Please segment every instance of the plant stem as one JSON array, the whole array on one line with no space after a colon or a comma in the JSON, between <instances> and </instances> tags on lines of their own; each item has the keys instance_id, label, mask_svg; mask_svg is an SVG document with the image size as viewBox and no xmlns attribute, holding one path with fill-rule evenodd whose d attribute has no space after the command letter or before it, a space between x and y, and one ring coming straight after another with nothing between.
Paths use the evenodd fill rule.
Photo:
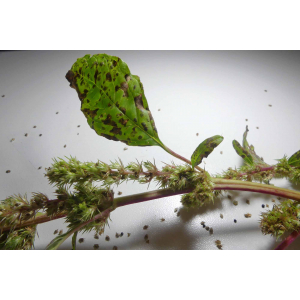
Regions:
<instances>
[{"instance_id":1,"label":"plant stem","mask_svg":"<svg viewBox=\"0 0 300 300\"><path fill-rule=\"evenodd\" d=\"M252 174L259 173L261 172L273 170L275 167L276 166L272 166L270 167L266 167L262 168L261 167L259 171L253 171L246 173L241 173L238 175L242 176Z\"/></svg>"},{"instance_id":2,"label":"plant stem","mask_svg":"<svg viewBox=\"0 0 300 300\"><path fill-rule=\"evenodd\" d=\"M192 165L191 161L187 159L176 153L169 148L164 145L163 149L173 156L187 163L188 164ZM205 171L201 168L197 166L195 166L195 170L196 169L200 171L203 172Z\"/></svg>"},{"instance_id":3,"label":"plant stem","mask_svg":"<svg viewBox=\"0 0 300 300\"><path fill-rule=\"evenodd\" d=\"M300 231L295 231L289 236L281 243L274 249L276 250L284 250L300 235Z\"/></svg>"}]
</instances>

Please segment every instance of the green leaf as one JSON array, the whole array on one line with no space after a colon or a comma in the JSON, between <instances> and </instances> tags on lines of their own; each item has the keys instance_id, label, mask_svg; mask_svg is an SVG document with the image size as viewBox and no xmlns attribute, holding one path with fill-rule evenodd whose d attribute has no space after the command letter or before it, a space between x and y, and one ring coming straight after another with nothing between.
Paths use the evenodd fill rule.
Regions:
<instances>
[{"instance_id":1,"label":"green leaf","mask_svg":"<svg viewBox=\"0 0 300 300\"><path fill-rule=\"evenodd\" d=\"M288 161L288 164L291 166L296 167L300 167L300 150L298 151L291 156Z\"/></svg>"},{"instance_id":2,"label":"green leaf","mask_svg":"<svg viewBox=\"0 0 300 300\"><path fill-rule=\"evenodd\" d=\"M132 146L160 146L165 148L163 144L160 140L144 93L144 89L139 77L131 73L126 63L117 57L104 54L97 54L92 56L86 55L76 61L66 75L67 80L70 82L70 86L76 90L79 96L81 103L81 111L84 113L91 128L95 130L97 134L114 141L120 141Z\"/></svg>"},{"instance_id":3,"label":"green leaf","mask_svg":"<svg viewBox=\"0 0 300 300\"><path fill-rule=\"evenodd\" d=\"M76 244L77 234L78 232L77 231L73 234L72 241L72 250L76 250Z\"/></svg>"},{"instance_id":4,"label":"green leaf","mask_svg":"<svg viewBox=\"0 0 300 300\"><path fill-rule=\"evenodd\" d=\"M205 140L198 146L192 155L191 159L192 165L193 168L201 163L203 158L208 156L214 149L215 148L222 142L224 138L222 136L218 135L216 135Z\"/></svg>"},{"instance_id":5,"label":"green leaf","mask_svg":"<svg viewBox=\"0 0 300 300\"><path fill-rule=\"evenodd\" d=\"M247 164L252 165L253 165L253 159L250 153L244 148L240 145L238 141L234 140L233 140L232 144L238 155L242 157Z\"/></svg>"},{"instance_id":6,"label":"green leaf","mask_svg":"<svg viewBox=\"0 0 300 300\"><path fill-rule=\"evenodd\" d=\"M235 139L233 142L233 146L239 156L240 156L244 159L247 164L255 166L262 166L266 167L271 166L264 162L262 158L258 156L254 150L254 146L252 145L249 146L247 139L248 130L248 126L246 126L246 129L243 135L243 148Z\"/></svg>"},{"instance_id":7,"label":"green leaf","mask_svg":"<svg viewBox=\"0 0 300 300\"><path fill-rule=\"evenodd\" d=\"M47 245L46 250L57 250L60 245L75 231L72 229L70 230L64 234L60 235L55 238Z\"/></svg>"}]
</instances>

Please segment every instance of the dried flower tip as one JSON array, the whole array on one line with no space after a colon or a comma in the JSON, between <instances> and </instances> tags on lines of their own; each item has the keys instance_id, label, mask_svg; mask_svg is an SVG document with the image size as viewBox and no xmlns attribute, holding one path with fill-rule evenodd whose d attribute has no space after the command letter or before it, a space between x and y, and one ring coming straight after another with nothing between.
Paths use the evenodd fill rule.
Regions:
<instances>
[{"instance_id":1,"label":"dried flower tip","mask_svg":"<svg viewBox=\"0 0 300 300\"><path fill-rule=\"evenodd\" d=\"M58 234L60 235L63 234L63 230L60 230Z\"/></svg>"},{"instance_id":2,"label":"dried flower tip","mask_svg":"<svg viewBox=\"0 0 300 300\"><path fill-rule=\"evenodd\" d=\"M266 204L266 207L269 208L269 206L270 205Z\"/></svg>"},{"instance_id":3,"label":"dried flower tip","mask_svg":"<svg viewBox=\"0 0 300 300\"><path fill-rule=\"evenodd\" d=\"M236 200L234 200L233 203L233 205L237 206L238 205L238 201Z\"/></svg>"},{"instance_id":4,"label":"dried flower tip","mask_svg":"<svg viewBox=\"0 0 300 300\"><path fill-rule=\"evenodd\" d=\"M220 214L220 218L223 219L223 214Z\"/></svg>"},{"instance_id":5,"label":"dried flower tip","mask_svg":"<svg viewBox=\"0 0 300 300\"><path fill-rule=\"evenodd\" d=\"M116 238L119 238L120 236L117 232L115 235Z\"/></svg>"},{"instance_id":6,"label":"dried flower tip","mask_svg":"<svg viewBox=\"0 0 300 300\"><path fill-rule=\"evenodd\" d=\"M99 249L99 244L94 244L93 248L96 250Z\"/></svg>"},{"instance_id":7,"label":"dried flower tip","mask_svg":"<svg viewBox=\"0 0 300 300\"><path fill-rule=\"evenodd\" d=\"M231 195L227 195L227 198L230 200L232 200L232 196Z\"/></svg>"},{"instance_id":8,"label":"dried flower tip","mask_svg":"<svg viewBox=\"0 0 300 300\"><path fill-rule=\"evenodd\" d=\"M275 202L277 200L273 199L272 198L272 202Z\"/></svg>"},{"instance_id":9,"label":"dried flower tip","mask_svg":"<svg viewBox=\"0 0 300 300\"><path fill-rule=\"evenodd\" d=\"M113 250L118 250L117 246L115 246L114 245Z\"/></svg>"},{"instance_id":10,"label":"dried flower tip","mask_svg":"<svg viewBox=\"0 0 300 300\"><path fill-rule=\"evenodd\" d=\"M160 221L163 222L166 220L163 218L161 218Z\"/></svg>"},{"instance_id":11,"label":"dried flower tip","mask_svg":"<svg viewBox=\"0 0 300 300\"><path fill-rule=\"evenodd\" d=\"M147 230L149 226L147 225L146 224L143 228L143 230Z\"/></svg>"},{"instance_id":12,"label":"dried flower tip","mask_svg":"<svg viewBox=\"0 0 300 300\"><path fill-rule=\"evenodd\" d=\"M84 242L84 238L80 238L78 241L79 243L83 243Z\"/></svg>"},{"instance_id":13,"label":"dried flower tip","mask_svg":"<svg viewBox=\"0 0 300 300\"><path fill-rule=\"evenodd\" d=\"M248 199L246 199L246 202L249 206L250 204L250 200Z\"/></svg>"},{"instance_id":14,"label":"dried flower tip","mask_svg":"<svg viewBox=\"0 0 300 300\"><path fill-rule=\"evenodd\" d=\"M144 237L144 238L146 241L149 237L147 233Z\"/></svg>"},{"instance_id":15,"label":"dried flower tip","mask_svg":"<svg viewBox=\"0 0 300 300\"><path fill-rule=\"evenodd\" d=\"M106 241L110 241L110 237L107 235L105 238Z\"/></svg>"},{"instance_id":16,"label":"dried flower tip","mask_svg":"<svg viewBox=\"0 0 300 300\"><path fill-rule=\"evenodd\" d=\"M27 137L28 136L28 132L27 134L26 132L24 136Z\"/></svg>"},{"instance_id":17,"label":"dried flower tip","mask_svg":"<svg viewBox=\"0 0 300 300\"><path fill-rule=\"evenodd\" d=\"M15 141L15 138L13 138L9 141L11 142Z\"/></svg>"},{"instance_id":18,"label":"dried flower tip","mask_svg":"<svg viewBox=\"0 0 300 300\"><path fill-rule=\"evenodd\" d=\"M209 231L210 234L213 234L213 228L210 228Z\"/></svg>"},{"instance_id":19,"label":"dried flower tip","mask_svg":"<svg viewBox=\"0 0 300 300\"><path fill-rule=\"evenodd\" d=\"M58 230L55 230L53 234L54 234L54 235L58 233Z\"/></svg>"},{"instance_id":20,"label":"dried flower tip","mask_svg":"<svg viewBox=\"0 0 300 300\"><path fill-rule=\"evenodd\" d=\"M221 250L222 250L223 245L222 247L222 245L217 245L217 248Z\"/></svg>"},{"instance_id":21,"label":"dried flower tip","mask_svg":"<svg viewBox=\"0 0 300 300\"><path fill-rule=\"evenodd\" d=\"M215 243L217 245L221 245L221 241L220 240L216 240Z\"/></svg>"},{"instance_id":22,"label":"dried flower tip","mask_svg":"<svg viewBox=\"0 0 300 300\"><path fill-rule=\"evenodd\" d=\"M127 233L127 236L130 237L131 233Z\"/></svg>"},{"instance_id":23,"label":"dried flower tip","mask_svg":"<svg viewBox=\"0 0 300 300\"><path fill-rule=\"evenodd\" d=\"M205 225L205 222L203 221L199 224L204 225Z\"/></svg>"},{"instance_id":24,"label":"dried flower tip","mask_svg":"<svg viewBox=\"0 0 300 300\"><path fill-rule=\"evenodd\" d=\"M10 173L12 171L10 170L6 170L6 173Z\"/></svg>"},{"instance_id":25,"label":"dried flower tip","mask_svg":"<svg viewBox=\"0 0 300 300\"><path fill-rule=\"evenodd\" d=\"M119 190L118 195L122 195L122 192L120 191Z\"/></svg>"},{"instance_id":26,"label":"dried flower tip","mask_svg":"<svg viewBox=\"0 0 300 300\"><path fill-rule=\"evenodd\" d=\"M245 218L251 218L252 215L249 213L245 214L244 213Z\"/></svg>"},{"instance_id":27,"label":"dried flower tip","mask_svg":"<svg viewBox=\"0 0 300 300\"><path fill-rule=\"evenodd\" d=\"M96 233L95 232L94 239L99 239L99 235Z\"/></svg>"}]
</instances>

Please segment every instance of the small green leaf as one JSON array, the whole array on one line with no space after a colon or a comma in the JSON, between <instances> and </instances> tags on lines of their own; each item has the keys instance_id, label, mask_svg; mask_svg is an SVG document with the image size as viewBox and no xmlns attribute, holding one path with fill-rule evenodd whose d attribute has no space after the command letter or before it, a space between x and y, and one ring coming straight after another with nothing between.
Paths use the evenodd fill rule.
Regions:
<instances>
[{"instance_id":1,"label":"small green leaf","mask_svg":"<svg viewBox=\"0 0 300 300\"><path fill-rule=\"evenodd\" d=\"M72 250L76 250L76 244L77 234L78 232L77 231L73 234L72 241Z\"/></svg>"},{"instance_id":2,"label":"small green leaf","mask_svg":"<svg viewBox=\"0 0 300 300\"><path fill-rule=\"evenodd\" d=\"M288 161L288 164L291 166L296 167L300 167L300 150L298 151L291 156Z\"/></svg>"},{"instance_id":3,"label":"small green leaf","mask_svg":"<svg viewBox=\"0 0 300 300\"><path fill-rule=\"evenodd\" d=\"M72 229L70 230L64 234L60 235L55 238L47 245L46 250L57 250L60 245L75 231Z\"/></svg>"},{"instance_id":4,"label":"small green leaf","mask_svg":"<svg viewBox=\"0 0 300 300\"><path fill-rule=\"evenodd\" d=\"M97 134L114 141L120 141L132 146L158 146L165 147L158 137L157 130L144 93L144 89L139 77L131 73L126 63L117 57L104 54L97 54L92 56L86 55L75 62L66 77L69 82L71 87L77 91L81 104L81 110L84 114L91 128L95 130Z\"/></svg>"},{"instance_id":5,"label":"small green leaf","mask_svg":"<svg viewBox=\"0 0 300 300\"><path fill-rule=\"evenodd\" d=\"M197 147L192 156L191 159L192 164L193 168L201 163L203 158L208 156L214 149L215 148L222 142L224 138L222 136L218 135L216 135L205 140Z\"/></svg>"},{"instance_id":6,"label":"small green leaf","mask_svg":"<svg viewBox=\"0 0 300 300\"><path fill-rule=\"evenodd\" d=\"M253 165L253 160L251 154L244 148L237 142L239 141L233 140L232 144L238 155L242 157L247 164L252 165Z\"/></svg>"}]
</instances>

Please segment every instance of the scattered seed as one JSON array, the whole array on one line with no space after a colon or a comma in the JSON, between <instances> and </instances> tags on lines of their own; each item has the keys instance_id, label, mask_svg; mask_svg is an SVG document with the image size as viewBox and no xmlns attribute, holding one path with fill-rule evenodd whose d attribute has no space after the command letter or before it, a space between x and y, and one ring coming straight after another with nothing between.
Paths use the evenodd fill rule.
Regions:
<instances>
[{"instance_id":1,"label":"scattered seed","mask_svg":"<svg viewBox=\"0 0 300 300\"><path fill-rule=\"evenodd\" d=\"M221 250L222 250L223 245L222 247L222 245L217 245L217 248Z\"/></svg>"},{"instance_id":2,"label":"scattered seed","mask_svg":"<svg viewBox=\"0 0 300 300\"><path fill-rule=\"evenodd\" d=\"M120 191L119 190L118 195L122 195L122 192Z\"/></svg>"},{"instance_id":3,"label":"scattered seed","mask_svg":"<svg viewBox=\"0 0 300 300\"><path fill-rule=\"evenodd\" d=\"M117 232L115 236L117 238L119 238L120 236Z\"/></svg>"},{"instance_id":4,"label":"scattered seed","mask_svg":"<svg viewBox=\"0 0 300 300\"><path fill-rule=\"evenodd\" d=\"M39 134L40 138L42 135L43 134Z\"/></svg>"},{"instance_id":5,"label":"scattered seed","mask_svg":"<svg viewBox=\"0 0 300 300\"><path fill-rule=\"evenodd\" d=\"M105 238L106 241L110 241L110 237L107 235Z\"/></svg>"},{"instance_id":6,"label":"scattered seed","mask_svg":"<svg viewBox=\"0 0 300 300\"><path fill-rule=\"evenodd\" d=\"M179 217L181 214L179 210L177 213L177 217Z\"/></svg>"},{"instance_id":7,"label":"scattered seed","mask_svg":"<svg viewBox=\"0 0 300 300\"><path fill-rule=\"evenodd\" d=\"M7 170L6 173L10 173L11 171L12 170Z\"/></svg>"},{"instance_id":8,"label":"scattered seed","mask_svg":"<svg viewBox=\"0 0 300 300\"><path fill-rule=\"evenodd\" d=\"M227 198L231 200L232 200L232 196L231 195L227 195Z\"/></svg>"},{"instance_id":9,"label":"scattered seed","mask_svg":"<svg viewBox=\"0 0 300 300\"><path fill-rule=\"evenodd\" d=\"M213 228L210 228L209 231L210 234L213 234Z\"/></svg>"},{"instance_id":10,"label":"scattered seed","mask_svg":"<svg viewBox=\"0 0 300 300\"><path fill-rule=\"evenodd\" d=\"M96 250L99 249L99 244L94 244L93 248Z\"/></svg>"},{"instance_id":11,"label":"scattered seed","mask_svg":"<svg viewBox=\"0 0 300 300\"><path fill-rule=\"evenodd\" d=\"M205 224L202 225L204 229L206 226Z\"/></svg>"},{"instance_id":12,"label":"scattered seed","mask_svg":"<svg viewBox=\"0 0 300 300\"><path fill-rule=\"evenodd\" d=\"M5 97L5 95L2 95L2 97Z\"/></svg>"},{"instance_id":13,"label":"scattered seed","mask_svg":"<svg viewBox=\"0 0 300 300\"><path fill-rule=\"evenodd\" d=\"M127 236L130 237L131 233L127 233Z\"/></svg>"},{"instance_id":14,"label":"scattered seed","mask_svg":"<svg viewBox=\"0 0 300 300\"><path fill-rule=\"evenodd\" d=\"M275 202L275 199L272 199L272 202Z\"/></svg>"},{"instance_id":15,"label":"scattered seed","mask_svg":"<svg viewBox=\"0 0 300 300\"><path fill-rule=\"evenodd\" d=\"M41 165L38 169L40 170L42 168Z\"/></svg>"},{"instance_id":16,"label":"scattered seed","mask_svg":"<svg viewBox=\"0 0 300 300\"><path fill-rule=\"evenodd\" d=\"M83 243L84 242L84 238L80 238L78 241L79 243Z\"/></svg>"},{"instance_id":17,"label":"scattered seed","mask_svg":"<svg viewBox=\"0 0 300 300\"><path fill-rule=\"evenodd\" d=\"M56 112L57 115L59 112Z\"/></svg>"},{"instance_id":18,"label":"scattered seed","mask_svg":"<svg viewBox=\"0 0 300 300\"><path fill-rule=\"evenodd\" d=\"M203 221L199 224L204 225L205 225L205 222Z\"/></svg>"},{"instance_id":19,"label":"scattered seed","mask_svg":"<svg viewBox=\"0 0 300 300\"><path fill-rule=\"evenodd\" d=\"M79 128L80 126L81 125L76 126Z\"/></svg>"},{"instance_id":20,"label":"scattered seed","mask_svg":"<svg viewBox=\"0 0 300 300\"><path fill-rule=\"evenodd\" d=\"M250 204L250 200L246 199L246 202L249 206Z\"/></svg>"},{"instance_id":21,"label":"scattered seed","mask_svg":"<svg viewBox=\"0 0 300 300\"><path fill-rule=\"evenodd\" d=\"M64 145L64 148L66 148L66 145Z\"/></svg>"},{"instance_id":22,"label":"scattered seed","mask_svg":"<svg viewBox=\"0 0 300 300\"><path fill-rule=\"evenodd\" d=\"M259 129L259 127L256 127L256 129Z\"/></svg>"},{"instance_id":23,"label":"scattered seed","mask_svg":"<svg viewBox=\"0 0 300 300\"><path fill-rule=\"evenodd\" d=\"M79 135L79 133L76 134Z\"/></svg>"},{"instance_id":24,"label":"scattered seed","mask_svg":"<svg viewBox=\"0 0 300 300\"><path fill-rule=\"evenodd\" d=\"M175 208L174 211L175 214L178 210L178 208Z\"/></svg>"},{"instance_id":25,"label":"scattered seed","mask_svg":"<svg viewBox=\"0 0 300 300\"><path fill-rule=\"evenodd\" d=\"M266 92L267 92L267 90L263 90Z\"/></svg>"},{"instance_id":26,"label":"scattered seed","mask_svg":"<svg viewBox=\"0 0 300 300\"><path fill-rule=\"evenodd\" d=\"M244 119L247 121L248 121L248 119Z\"/></svg>"},{"instance_id":27,"label":"scattered seed","mask_svg":"<svg viewBox=\"0 0 300 300\"><path fill-rule=\"evenodd\" d=\"M36 128L38 126L33 126L33 128Z\"/></svg>"},{"instance_id":28,"label":"scattered seed","mask_svg":"<svg viewBox=\"0 0 300 300\"><path fill-rule=\"evenodd\" d=\"M122 231L120 235L122 237L124 234Z\"/></svg>"},{"instance_id":29,"label":"scattered seed","mask_svg":"<svg viewBox=\"0 0 300 300\"><path fill-rule=\"evenodd\" d=\"M196 133L196 136L199 136L199 133Z\"/></svg>"},{"instance_id":30,"label":"scattered seed","mask_svg":"<svg viewBox=\"0 0 300 300\"><path fill-rule=\"evenodd\" d=\"M63 230L60 230L58 234L60 235L63 234Z\"/></svg>"},{"instance_id":31,"label":"scattered seed","mask_svg":"<svg viewBox=\"0 0 300 300\"><path fill-rule=\"evenodd\" d=\"M271 107L273 106L269 104L269 107Z\"/></svg>"},{"instance_id":32,"label":"scattered seed","mask_svg":"<svg viewBox=\"0 0 300 300\"><path fill-rule=\"evenodd\" d=\"M220 218L223 219L223 214L220 214Z\"/></svg>"},{"instance_id":33,"label":"scattered seed","mask_svg":"<svg viewBox=\"0 0 300 300\"><path fill-rule=\"evenodd\" d=\"M223 154L223 151L220 151L220 154Z\"/></svg>"},{"instance_id":34,"label":"scattered seed","mask_svg":"<svg viewBox=\"0 0 300 300\"><path fill-rule=\"evenodd\" d=\"M144 237L145 240L148 240L149 237L147 233Z\"/></svg>"},{"instance_id":35,"label":"scattered seed","mask_svg":"<svg viewBox=\"0 0 300 300\"><path fill-rule=\"evenodd\" d=\"M113 250L118 250L117 246L115 246L114 245Z\"/></svg>"},{"instance_id":36,"label":"scattered seed","mask_svg":"<svg viewBox=\"0 0 300 300\"><path fill-rule=\"evenodd\" d=\"M238 220L234 219L234 223L237 223L237 221Z\"/></svg>"},{"instance_id":37,"label":"scattered seed","mask_svg":"<svg viewBox=\"0 0 300 300\"><path fill-rule=\"evenodd\" d=\"M125 151L129 149L127 148L126 146L123 150Z\"/></svg>"},{"instance_id":38,"label":"scattered seed","mask_svg":"<svg viewBox=\"0 0 300 300\"><path fill-rule=\"evenodd\" d=\"M236 200L234 200L233 203L233 205L237 206L238 205L238 201Z\"/></svg>"},{"instance_id":39,"label":"scattered seed","mask_svg":"<svg viewBox=\"0 0 300 300\"><path fill-rule=\"evenodd\" d=\"M28 136L28 132L27 134L26 132L24 136L27 137Z\"/></svg>"},{"instance_id":40,"label":"scattered seed","mask_svg":"<svg viewBox=\"0 0 300 300\"><path fill-rule=\"evenodd\" d=\"M157 110L160 111L160 109Z\"/></svg>"},{"instance_id":41,"label":"scattered seed","mask_svg":"<svg viewBox=\"0 0 300 300\"><path fill-rule=\"evenodd\" d=\"M53 234L54 234L54 235L58 233L58 230L55 230Z\"/></svg>"},{"instance_id":42,"label":"scattered seed","mask_svg":"<svg viewBox=\"0 0 300 300\"><path fill-rule=\"evenodd\" d=\"M249 213L245 214L244 213L245 218L251 218L252 215Z\"/></svg>"},{"instance_id":43,"label":"scattered seed","mask_svg":"<svg viewBox=\"0 0 300 300\"><path fill-rule=\"evenodd\" d=\"M266 207L269 208L269 206L270 205L266 204Z\"/></svg>"},{"instance_id":44,"label":"scattered seed","mask_svg":"<svg viewBox=\"0 0 300 300\"><path fill-rule=\"evenodd\" d=\"M146 240L146 243L149 244L151 242L148 240Z\"/></svg>"},{"instance_id":45,"label":"scattered seed","mask_svg":"<svg viewBox=\"0 0 300 300\"><path fill-rule=\"evenodd\" d=\"M166 220L163 218L161 218L160 221L163 222Z\"/></svg>"},{"instance_id":46,"label":"scattered seed","mask_svg":"<svg viewBox=\"0 0 300 300\"><path fill-rule=\"evenodd\" d=\"M143 230L147 230L149 226L147 225L146 224L143 228Z\"/></svg>"},{"instance_id":47,"label":"scattered seed","mask_svg":"<svg viewBox=\"0 0 300 300\"><path fill-rule=\"evenodd\" d=\"M262 208L265 208L265 206L266 205L262 204Z\"/></svg>"},{"instance_id":48,"label":"scattered seed","mask_svg":"<svg viewBox=\"0 0 300 300\"><path fill-rule=\"evenodd\" d=\"M281 200L281 197L277 197L278 200Z\"/></svg>"},{"instance_id":49,"label":"scattered seed","mask_svg":"<svg viewBox=\"0 0 300 300\"><path fill-rule=\"evenodd\" d=\"M220 240L216 240L215 243L217 245L221 245L221 241Z\"/></svg>"},{"instance_id":50,"label":"scattered seed","mask_svg":"<svg viewBox=\"0 0 300 300\"><path fill-rule=\"evenodd\" d=\"M13 138L9 141L11 142L15 141L15 138Z\"/></svg>"},{"instance_id":51,"label":"scattered seed","mask_svg":"<svg viewBox=\"0 0 300 300\"><path fill-rule=\"evenodd\" d=\"M99 239L99 235L97 233L94 235L94 239Z\"/></svg>"},{"instance_id":52,"label":"scattered seed","mask_svg":"<svg viewBox=\"0 0 300 300\"><path fill-rule=\"evenodd\" d=\"M209 231L210 227L206 226L208 227L204 228L208 231Z\"/></svg>"}]
</instances>

